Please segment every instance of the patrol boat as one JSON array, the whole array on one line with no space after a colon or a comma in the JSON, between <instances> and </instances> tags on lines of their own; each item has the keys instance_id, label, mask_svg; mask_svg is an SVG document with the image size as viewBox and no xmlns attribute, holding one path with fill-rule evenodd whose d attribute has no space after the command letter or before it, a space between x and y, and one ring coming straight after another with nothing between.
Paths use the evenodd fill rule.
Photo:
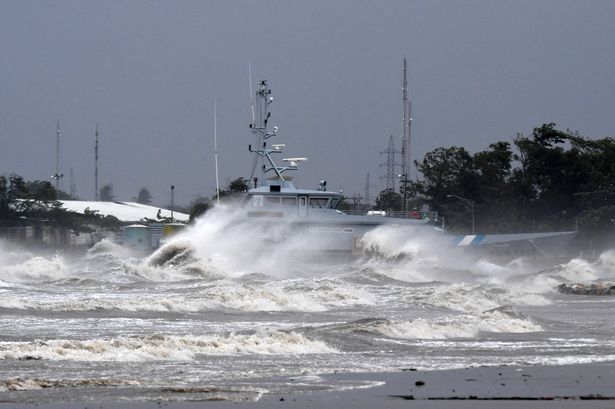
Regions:
<instances>
[{"instance_id":1,"label":"patrol boat","mask_svg":"<svg viewBox=\"0 0 615 409\"><path fill-rule=\"evenodd\" d=\"M254 116L250 128L256 139L255 145L249 145L249 151L255 155L250 180L252 186L244 200L247 218L252 222L284 227L285 233L278 235L278 241L290 240L294 237L301 237L301 250L320 254L324 253L334 255L358 255L362 253L361 239L365 233L377 227L385 225L398 226L409 232L423 233L444 232L430 218L410 219L376 216L347 215L337 208L344 198L341 193L327 190L327 182L322 180L316 189L302 189L295 186L286 172L297 170L299 163L308 159L303 157L283 158L281 166L276 163L273 156L282 154L285 144L269 144L270 139L278 136L278 128L274 126L269 130L268 123L271 116L269 105L274 101L266 80L261 80L256 91L256 100L253 104ZM256 168L260 168L260 178L255 176Z\"/></svg>"}]
</instances>

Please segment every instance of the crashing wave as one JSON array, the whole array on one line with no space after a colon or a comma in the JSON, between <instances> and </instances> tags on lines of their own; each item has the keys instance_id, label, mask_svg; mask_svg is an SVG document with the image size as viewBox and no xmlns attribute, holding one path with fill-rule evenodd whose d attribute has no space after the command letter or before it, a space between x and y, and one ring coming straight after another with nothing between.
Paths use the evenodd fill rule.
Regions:
<instances>
[{"instance_id":1,"label":"crashing wave","mask_svg":"<svg viewBox=\"0 0 615 409\"><path fill-rule=\"evenodd\" d=\"M0 342L0 359L30 360L71 361L120 361L124 362L137 361L185 361L194 360L197 355L251 355L255 354L270 355L319 354L337 353L337 351L322 341L310 339L299 333L261 329L252 333L203 336L187 335L168 335L156 334L145 337L122 337L110 339L80 340L63 339L26 342Z\"/></svg>"}]
</instances>

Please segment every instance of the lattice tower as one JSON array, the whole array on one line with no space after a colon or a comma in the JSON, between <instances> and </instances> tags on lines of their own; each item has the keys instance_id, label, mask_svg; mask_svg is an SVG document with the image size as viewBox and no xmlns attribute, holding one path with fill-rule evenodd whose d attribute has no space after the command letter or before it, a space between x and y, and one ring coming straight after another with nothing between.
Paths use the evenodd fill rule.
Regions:
<instances>
[{"instance_id":1,"label":"lattice tower","mask_svg":"<svg viewBox=\"0 0 615 409\"><path fill-rule=\"evenodd\" d=\"M395 168L400 165L395 160L397 154L399 154L399 151L395 150L394 141L394 136L390 135L388 147L386 150L380 152L381 156L386 154L386 161L380 164L380 167L385 167L385 174L379 178L385 181L385 189L391 189L395 190L395 179L396 181Z\"/></svg>"}]
</instances>

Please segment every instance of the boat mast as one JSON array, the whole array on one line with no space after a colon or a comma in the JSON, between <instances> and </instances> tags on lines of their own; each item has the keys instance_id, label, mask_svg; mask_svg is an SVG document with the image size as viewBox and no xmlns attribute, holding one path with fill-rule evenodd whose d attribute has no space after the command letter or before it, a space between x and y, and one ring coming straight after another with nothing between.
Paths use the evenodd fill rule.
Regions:
<instances>
[{"instance_id":1,"label":"boat mast","mask_svg":"<svg viewBox=\"0 0 615 409\"><path fill-rule=\"evenodd\" d=\"M273 102L273 97L270 95L271 93L266 80L261 80L256 91L256 117L257 142L259 147L261 147L260 154L261 158L260 169L260 179L262 184L266 171L266 165L265 160L268 153L267 144L268 134L267 136L268 121L271 115L268 109L269 104Z\"/></svg>"},{"instance_id":2,"label":"boat mast","mask_svg":"<svg viewBox=\"0 0 615 409\"><path fill-rule=\"evenodd\" d=\"M256 137L256 143L257 149L254 150L250 144L249 148L250 152L256 153L261 158L260 163L260 183L262 186L266 171L273 170L281 181L285 180L281 173L288 168L278 167L273 160L271 154L276 153L282 153L283 144L273 144L270 149L267 145L267 140L277 134L277 127L273 127L273 132L268 132L268 122L271 114L268 110L268 106L274 101L266 80L261 80L256 91L256 99L255 103L256 113L254 121L249 125ZM250 178L254 177L254 167Z\"/></svg>"},{"instance_id":3,"label":"boat mast","mask_svg":"<svg viewBox=\"0 0 615 409\"><path fill-rule=\"evenodd\" d=\"M297 164L308 159L304 157L296 158L284 158L283 161L289 165L279 166L274 162L272 155L282 153L286 144L272 144L270 148L267 144L268 139L277 135L278 127L274 126L271 132L268 131L268 122L271 114L268 110L268 106L274 101L266 80L261 80L256 93L256 120L249 125L256 137L257 149L253 149L252 145L249 145L249 151L261 158L260 186L265 185L264 178L266 173L273 170L277 179L283 182L287 180L283 177L282 173L288 170L298 170ZM253 177L255 168L250 176ZM255 180L255 188L257 184Z\"/></svg>"}]
</instances>

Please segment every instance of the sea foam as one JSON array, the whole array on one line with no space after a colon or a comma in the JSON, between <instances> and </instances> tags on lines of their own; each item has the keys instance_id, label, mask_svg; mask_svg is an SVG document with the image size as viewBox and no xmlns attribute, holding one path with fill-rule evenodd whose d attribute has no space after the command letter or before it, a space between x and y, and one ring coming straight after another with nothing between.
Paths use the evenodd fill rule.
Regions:
<instances>
[{"instance_id":1,"label":"sea foam","mask_svg":"<svg viewBox=\"0 0 615 409\"><path fill-rule=\"evenodd\" d=\"M182 361L194 360L198 355L214 355L218 356L259 354L266 355L325 354L338 352L322 341L310 339L299 333L262 329L250 334L235 334L203 336L191 335L167 335L155 334L145 337L121 337L110 339L78 340L61 339L26 342L0 342L0 359L34 360L109 361L155 361L159 360Z\"/></svg>"}]
</instances>

